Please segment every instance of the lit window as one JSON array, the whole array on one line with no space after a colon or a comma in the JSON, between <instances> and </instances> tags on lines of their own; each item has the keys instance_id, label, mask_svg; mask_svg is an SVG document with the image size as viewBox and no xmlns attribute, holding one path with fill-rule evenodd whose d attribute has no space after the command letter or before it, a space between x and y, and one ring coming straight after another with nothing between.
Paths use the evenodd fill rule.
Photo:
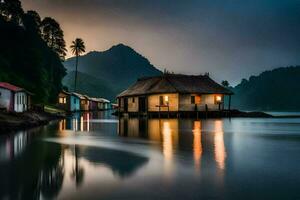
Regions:
<instances>
[{"instance_id":1,"label":"lit window","mask_svg":"<svg viewBox=\"0 0 300 200\"><path fill-rule=\"evenodd\" d=\"M169 97L167 96L164 97L165 103L168 103L169 101Z\"/></svg>"},{"instance_id":2,"label":"lit window","mask_svg":"<svg viewBox=\"0 0 300 200\"><path fill-rule=\"evenodd\" d=\"M59 99L59 103L62 104L66 104L66 98L64 97L60 97Z\"/></svg>"},{"instance_id":3,"label":"lit window","mask_svg":"<svg viewBox=\"0 0 300 200\"><path fill-rule=\"evenodd\" d=\"M221 103L222 101L222 96L221 95L217 95L216 98L216 103Z\"/></svg>"},{"instance_id":4,"label":"lit window","mask_svg":"<svg viewBox=\"0 0 300 200\"><path fill-rule=\"evenodd\" d=\"M169 104L169 97L167 96L159 96L159 105L161 106L165 106Z\"/></svg>"}]
</instances>

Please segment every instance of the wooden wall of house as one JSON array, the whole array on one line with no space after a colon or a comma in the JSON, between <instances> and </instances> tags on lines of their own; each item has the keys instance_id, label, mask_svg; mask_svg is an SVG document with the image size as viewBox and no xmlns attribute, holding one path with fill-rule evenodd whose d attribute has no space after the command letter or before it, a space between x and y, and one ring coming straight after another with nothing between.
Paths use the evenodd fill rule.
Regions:
<instances>
[{"instance_id":1,"label":"wooden wall of house","mask_svg":"<svg viewBox=\"0 0 300 200\"><path fill-rule=\"evenodd\" d=\"M119 111L122 112L124 111L124 98L118 98L117 102L118 100Z\"/></svg>"},{"instance_id":2,"label":"wooden wall of house","mask_svg":"<svg viewBox=\"0 0 300 200\"><path fill-rule=\"evenodd\" d=\"M168 98L169 104L168 102L169 107L169 111L178 111L179 104L178 103L178 99L179 95L177 94L159 94L155 95L149 95L148 98L148 111L153 112L158 112L159 110L160 100L160 96L161 96L165 99L166 96L168 96ZM168 108L166 107L161 107L161 111L168 111Z\"/></svg>"},{"instance_id":3,"label":"wooden wall of house","mask_svg":"<svg viewBox=\"0 0 300 200\"><path fill-rule=\"evenodd\" d=\"M83 111L88 111L89 109L89 100L85 99L81 99L80 102L80 109Z\"/></svg>"},{"instance_id":4,"label":"wooden wall of house","mask_svg":"<svg viewBox=\"0 0 300 200\"><path fill-rule=\"evenodd\" d=\"M13 103L12 93L11 91L3 88L0 88L0 107L3 108L4 108L9 111L12 111L14 102Z\"/></svg>"},{"instance_id":5,"label":"wooden wall of house","mask_svg":"<svg viewBox=\"0 0 300 200\"><path fill-rule=\"evenodd\" d=\"M28 106L27 98L27 94L24 92L18 92L14 94L16 95L15 96L14 101L15 99L14 110L16 112L22 112L27 111L27 104Z\"/></svg>"},{"instance_id":6,"label":"wooden wall of house","mask_svg":"<svg viewBox=\"0 0 300 200\"><path fill-rule=\"evenodd\" d=\"M201 95L201 106L202 104L201 111L202 109L205 110L205 104L207 104L208 108L208 110L217 110L219 109L219 105L217 104L216 103L216 99L215 99L217 94L209 94L205 95ZM223 96L222 99L224 99Z\"/></svg>"},{"instance_id":7,"label":"wooden wall of house","mask_svg":"<svg viewBox=\"0 0 300 200\"><path fill-rule=\"evenodd\" d=\"M139 110L138 97L129 97L128 100L128 112L138 112Z\"/></svg>"},{"instance_id":8,"label":"wooden wall of house","mask_svg":"<svg viewBox=\"0 0 300 200\"><path fill-rule=\"evenodd\" d=\"M72 95L70 97L70 111L74 112L75 111L79 111L80 109L80 98L76 96Z\"/></svg>"},{"instance_id":9,"label":"wooden wall of house","mask_svg":"<svg viewBox=\"0 0 300 200\"><path fill-rule=\"evenodd\" d=\"M61 109L69 111L70 110L70 106L69 95L68 95L64 93L59 93L58 98L58 105L60 109L61 107ZM65 98L65 103L63 102L63 98Z\"/></svg>"},{"instance_id":10,"label":"wooden wall of house","mask_svg":"<svg viewBox=\"0 0 300 200\"><path fill-rule=\"evenodd\" d=\"M165 98L167 95L168 99L169 111L195 111L196 109L199 111L205 111L207 105L209 111L215 111L219 110L219 105L216 101L216 96L222 96L222 100L224 100L224 96L223 95L213 94L202 94L204 95L196 94L156 94L154 95L149 95L147 101L148 99L148 111L151 112L157 112L159 111L159 107L157 107L161 104L160 99L162 97L164 102L163 104L167 105L165 102ZM139 101L138 97L128 97L128 112L139 112ZM119 108L121 112L124 112L124 98L120 98L122 99L119 99ZM160 106L160 111L168 111L167 107L162 106L161 108ZM192 103L192 96L196 97L194 103Z\"/></svg>"},{"instance_id":11,"label":"wooden wall of house","mask_svg":"<svg viewBox=\"0 0 300 200\"><path fill-rule=\"evenodd\" d=\"M208 110L213 111L219 110L219 105L220 104L216 103L216 96L222 96L222 100L224 100L224 99L223 95L213 94L205 94L201 95L193 94L183 94L181 95L180 96L179 107L180 111L195 111L195 105L197 106L197 110L200 111L205 111L205 105L207 105L208 109ZM192 104L191 100L191 96L195 96L195 104Z\"/></svg>"},{"instance_id":12,"label":"wooden wall of house","mask_svg":"<svg viewBox=\"0 0 300 200\"><path fill-rule=\"evenodd\" d=\"M197 105L197 109L199 107L201 107L201 95L197 94L180 94L179 105L179 110L182 111L195 111L195 105ZM196 97L195 98L195 103L192 103L192 96Z\"/></svg>"}]
</instances>

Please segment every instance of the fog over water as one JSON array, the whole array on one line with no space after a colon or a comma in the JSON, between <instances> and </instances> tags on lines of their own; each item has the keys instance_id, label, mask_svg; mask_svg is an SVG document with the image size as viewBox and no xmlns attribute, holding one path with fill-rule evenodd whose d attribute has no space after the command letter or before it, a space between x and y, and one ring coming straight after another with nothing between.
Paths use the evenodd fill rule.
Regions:
<instances>
[{"instance_id":1,"label":"fog over water","mask_svg":"<svg viewBox=\"0 0 300 200\"><path fill-rule=\"evenodd\" d=\"M299 170L300 164L300 120L296 118L276 119L237 118L229 119L159 119L113 118L108 111L96 113L77 113L73 117L52 123L46 126L26 131L21 131L14 134L2 134L0 138L0 174L2 178L0 190L0 199L15 199L21 196L27 199L138 199L271 199L299 199L300 174Z\"/></svg>"}]
</instances>

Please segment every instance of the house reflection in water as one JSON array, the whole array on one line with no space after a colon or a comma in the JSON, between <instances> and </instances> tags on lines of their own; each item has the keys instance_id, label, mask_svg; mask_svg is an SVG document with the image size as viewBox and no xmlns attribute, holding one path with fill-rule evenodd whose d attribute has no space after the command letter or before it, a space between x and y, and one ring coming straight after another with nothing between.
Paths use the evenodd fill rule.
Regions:
<instances>
[{"instance_id":1,"label":"house reflection in water","mask_svg":"<svg viewBox=\"0 0 300 200\"><path fill-rule=\"evenodd\" d=\"M226 168L225 167L226 152L225 149L224 140L223 123L221 120L216 120L218 121L215 121L214 141L215 149L215 159L219 168L222 169Z\"/></svg>"},{"instance_id":2,"label":"house reflection in water","mask_svg":"<svg viewBox=\"0 0 300 200\"><path fill-rule=\"evenodd\" d=\"M63 130L81 131L90 131L90 120L92 117L91 113L87 113L87 112L85 113L74 113L72 117L62 120L59 123L59 131L61 131L61 134Z\"/></svg>"},{"instance_id":3,"label":"house reflection in water","mask_svg":"<svg viewBox=\"0 0 300 200\"><path fill-rule=\"evenodd\" d=\"M194 125L193 134L194 138L193 139L193 148L194 160L196 172L199 172L201 163L202 149L201 131L201 121L194 121Z\"/></svg>"},{"instance_id":4,"label":"house reflection in water","mask_svg":"<svg viewBox=\"0 0 300 200\"><path fill-rule=\"evenodd\" d=\"M226 165L226 152L224 140L223 124L223 120L204 120L180 119L148 119L126 118L120 118L119 125L119 135L126 137L136 137L143 138L160 143L161 150L165 160L165 167L172 171L173 169L173 160L178 150L181 152L191 152L190 157L186 157L186 159L192 158L193 160L196 172L200 172L201 165L206 165L212 161L217 169L224 170ZM206 163L200 162L204 156Z\"/></svg>"},{"instance_id":5,"label":"house reflection in water","mask_svg":"<svg viewBox=\"0 0 300 200\"><path fill-rule=\"evenodd\" d=\"M8 136L7 137L5 140L1 140L0 147L0 162L5 161L9 161L21 155L30 141L31 139L29 132L25 131L21 131L16 134L12 134Z\"/></svg>"}]
</instances>

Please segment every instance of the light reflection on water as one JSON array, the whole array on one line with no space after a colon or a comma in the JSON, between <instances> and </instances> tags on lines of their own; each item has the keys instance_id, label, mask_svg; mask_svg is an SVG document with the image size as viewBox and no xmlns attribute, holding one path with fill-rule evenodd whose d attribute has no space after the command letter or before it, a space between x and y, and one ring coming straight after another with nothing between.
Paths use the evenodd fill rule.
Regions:
<instances>
[{"instance_id":1,"label":"light reflection on water","mask_svg":"<svg viewBox=\"0 0 300 200\"><path fill-rule=\"evenodd\" d=\"M78 113L71 118L52 123L47 126L14 134L0 136L0 176L4 179L0 183L0 199L17 199L21 196L25 199L100 199L232 199L251 199L255 198L268 199L280 199L289 196L296 200L299 195L297 188L300 183L300 175L299 171L300 163L299 155L300 151L300 119L217 119L205 120L183 119L145 119L127 118L117 119L112 117L106 112L98 113Z\"/></svg>"}]
</instances>

